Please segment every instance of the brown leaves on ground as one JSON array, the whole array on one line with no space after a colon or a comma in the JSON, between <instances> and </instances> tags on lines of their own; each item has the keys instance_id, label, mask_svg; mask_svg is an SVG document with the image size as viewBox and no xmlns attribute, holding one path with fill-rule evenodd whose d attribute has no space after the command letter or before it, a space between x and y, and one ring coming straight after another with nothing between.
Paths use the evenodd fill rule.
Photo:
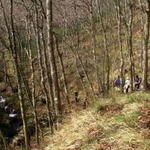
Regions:
<instances>
[{"instance_id":1,"label":"brown leaves on ground","mask_svg":"<svg viewBox=\"0 0 150 150\"><path fill-rule=\"evenodd\" d=\"M143 143L136 141L136 139L132 139L132 140L128 142L129 148L134 149L136 149Z\"/></svg>"},{"instance_id":2,"label":"brown leaves on ground","mask_svg":"<svg viewBox=\"0 0 150 150\"><path fill-rule=\"evenodd\" d=\"M142 131L141 129L141 134L144 138L145 139L150 139L150 130L148 129L143 129Z\"/></svg>"},{"instance_id":3,"label":"brown leaves on ground","mask_svg":"<svg viewBox=\"0 0 150 150\"><path fill-rule=\"evenodd\" d=\"M91 140L98 139L102 137L104 133L103 134L103 129L99 127L98 128L96 127L94 128L92 128L88 130L88 136L89 140Z\"/></svg>"},{"instance_id":4,"label":"brown leaves on ground","mask_svg":"<svg viewBox=\"0 0 150 150\"><path fill-rule=\"evenodd\" d=\"M111 116L118 113L123 109L123 105L122 104L118 104L114 103L116 104L107 104L100 106L99 106L98 110L99 108L98 112L102 115L105 115L103 114L110 116Z\"/></svg>"},{"instance_id":5,"label":"brown leaves on ground","mask_svg":"<svg viewBox=\"0 0 150 150\"><path fill-rule=\"evenodd\" d=\"M71 144L72 146L66 149L63 150L79 150L80 148L84 143L85 142L81 139L77 139L79 140L76 140L72 143Z\"/></svg>"},{"instance_id":6,"label":"brown leaves on ground","mask_svg":"<svg viewBox=\"0 0 150 150\"><path fill-rule=\"evenodd\" d=\"M106 141L104 141L99 144L97 146L96 150L112 150L112 145Z\"/></svg>"},{"instance_id":7,"label":"brown leaves on ground","mask_svg":"<svg viewBox=\"0 0 150 150\"><path fill-rule=\"evenodd\" d=\"M140 122L142 127L145 128L149 128L150 130L150 108L142 108L140 112L141 112L141 116L139 118L139 122Z\"/></svg>"}]
</instances>

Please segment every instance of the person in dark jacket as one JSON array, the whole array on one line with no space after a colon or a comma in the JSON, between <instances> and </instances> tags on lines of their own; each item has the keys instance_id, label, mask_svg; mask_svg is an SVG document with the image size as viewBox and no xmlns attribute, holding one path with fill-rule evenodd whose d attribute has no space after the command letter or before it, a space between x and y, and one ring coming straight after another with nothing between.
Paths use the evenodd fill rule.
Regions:
<instances>
[{"instance_id":1,"label":"person in dark jacket","mask_svg":"<svg viewBox=\"0 0 150 150\"><path fill-rule=\"evenodd\" d=\"M120 87L121 85L121 79L119 75L116 80L114 82L114 86L116 87Z\"/></svg>"},{"instance_id":2,"label":"person in dark jacket","mask_svg":"<svg viewBox=\"0 0 150 150\"><path fill-rule=\"evenodd\" d=\"M135 81L134 85L136 90L140 89L140 87L142 80L138 75L136 75L135 80Z\"/></svg>"}]
</instances>

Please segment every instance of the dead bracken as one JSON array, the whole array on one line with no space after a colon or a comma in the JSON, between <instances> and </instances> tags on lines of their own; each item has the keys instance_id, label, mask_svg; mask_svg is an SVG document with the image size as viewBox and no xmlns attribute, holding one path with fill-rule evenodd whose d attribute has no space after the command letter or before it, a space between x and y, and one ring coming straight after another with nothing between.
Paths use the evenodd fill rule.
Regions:
<instances>
[{"instance_id":1,"label":"dead bracken","mask_svg":"<svg viewBox=\"0 0 150 150\"><path fill-rule=\"evenodd\" d=\"M100 105L98 108L98 112L102 115L106 114L104 115L111 115L109 116L119 113L123 108L123 104L115 104L111 103L113 104Z\"/></svg>"}]
</instances>

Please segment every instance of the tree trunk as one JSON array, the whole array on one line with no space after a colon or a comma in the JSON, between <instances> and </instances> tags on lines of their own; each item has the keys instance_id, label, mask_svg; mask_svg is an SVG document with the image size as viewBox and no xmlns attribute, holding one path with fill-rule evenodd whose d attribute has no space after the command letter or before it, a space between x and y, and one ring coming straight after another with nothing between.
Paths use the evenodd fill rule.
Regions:
<instances>
[{"instance_id":1,"label":"tree trunk","mask_svg":"<svg viewBox=\"0 0 150 150\"><path fill-rule=\"evenodd\" d=\"M57 103L57 108L60 115L62 115L62 103L60 97L59 85L58 81L57 68L55 59L54 50L54 46L53 29L53 0L46 0L46 8L47 24L46 22L47 26L47 40L48 38L47 44L47 48L49 52L50 60L51 70L53 85L54 97L56 98L54 98Z\"/></svg>"},{"instance_id":2,"label":"tree trunk","mask_svg":"<svg viewBox=\"0 0 150 150\"><path fill-rule=\"evenodd\" d=\"M97 58L96 47L97 42L96 41L96 27L94 18L93 9L94 8L90 8L92 9L91 12L91 28L92 34L91 32L92 38L92 46L94 58L94 64L95 62L94 66L95 65L94 69L95 67L96 76L98 91L99 94L101 92L100 81L99 73L98 64ZM92 7L94 6L90 6Z\"/></svg>"},{"instance_id":3,"label":"tree trunk","mask_svg":"<svg viewBox=\"0 0 150 150\"><path fill-rule=\"evenodd\" d=\"M39 63L41 76L41 84L43 87L46 98L46 103L47 109L48 119L49 127L51 128L51 132L52 134L54 133L53 124L52 113L50 109L50 98L48 93L49 93L46 86L46 81L45 74L44 69L45 71L43 64L42 54L42 50L40 38L40 34L38 26L39 26L39 14L38 9L36 5L36 4L35 2L35 7L36 15L35 13L36 17L35 15L36 23L35 23L36 25L34 26L35 30L36 42L37 46L38 54Z\"/></svg>"},{"instance_id":4,"label":"tree trunk","mask_svg":"<svg viewBox=\"0 0 150 150\"><path fill-rule=\"evenodd\" d=\"M22 85L21 74L19 68L18 56L18 52L16 40L15 30L14 26L13 11L13 0L11 0L11 21L12 37L12 41L9 41L14 43L10 44L13 46L11 48L14 53L13 54L16 68L18 81L18 94L20 102L21 113L23 122L23 128L25 140L25 145L27 150L30 149L29 146L29 139L27 131L27 122L25 110L24 98L23 97Z\"/></svg>"},{"instance_id":5,"label":"tree trunk","mask_svg":"<svg viewBox=\"0 0 150 150\"><path fill-rule=\"evenodd\" d=\"M53 113L53 119L56 121L52 123L55 123L55 129L57 129L57 110L56 105L54 99L53 87L52 82L51 70L48 68L50 68L50 64L48 60L48 56L49 56L47 51L46 50L46 43L44 35L44 31L42 31L41 36L42 42L43 40L44 55L44 63L46 70L45 68L46 73L46 77L48 81L49 96L50 98L51 103L47 105L49 105L51 104L52 110L51 110Z\"/></svg>"},{"instance_id":6,"label":"tree trunk","mask_svg":"<svg viewBox=\"0 0 150 150\"><path fill-rule=\"evenodd\" d=\"M36 141L39 146L39 130L38 126L39 126L38 122L37 111L36 103L35 92L35 71L34 62L34 58L32 50L31 37L31 24L28 18L26 20L27 39L28 45L27 53L29 58L30 67L31 75L31 94L33 109L34 118L35 128Z\"/></svg>"},{"instance_id":7,"label":"tree trunk","mask_svg":"<svg viewBox=\"0 0 150 150\"><path fill-rule=\"evenodd\" d=\"M87 97L87 90L82 77L79 70L78 66L78 62L76 57L75 59L75 62L77 74L78 75L81 82L82 88L85 92L86 94Z\"/></svg>"},{"instance_id":8,"label":"tree trunk","mask_svg":"<svg viewBox=\"0 0 150 150\"><path fill-rule=\"evenodd\" d=\"M148 87L148 47L150 31L149 32L150 26L150 0L147 0L147 5L146 16L145 31L144 47L143 50L144 61L143 62L143 84L145 91Z\"/></svg>"},{"instance_id":9,"label":"tree trunk","mask_svg":"<svg viewBox=\"0 0 150 150\"><path fill-rule=\"evenodd\" d=\"M70 104L69 96L68 91L67 79L66 78L65 70L63 61L62 54L59 49L59 45L57 37L56 38L56 48L57 52L60 62L62 73L64 85L64 88L66 96L67 103Z\"/></svg>"},{"instance_id":10,"label":"tree trunk","mask_svg":"<svg viewBox=\"0 0 150 150\"><path fill-rule=\"evenodd\" d=\"M129 20L130 18L129 23L129 27L128 25L129 30L128 28L129 34L128 32L129 36L129 40L128 38L129 42L128 40L129 47L130 61L130 71L131 85L131 91L133 91L134 78L133 73L134 73L133 62L134 61L133 58L133 41L132 43L133 39L132 31L133 23L133 6L132 5L134 4L130 4L129 8L130 6L130 10L129 14L130 12L129 17L130 17Z\"/></svg>"},{"instance_id":11,"label":"tree trunk","mask_svg":"<svg viewBox=\"0 0 150 150\"><path fill-rule=\"evenodd\" d=\"M106 54L106 93L108 94L109 93L110 85L110 62L109 53L108 44L107 35L103 20L101 12L99 13L101 25L103 34L104 46L105 53L103 54Z\"/></svg>"},{"instance_id":12,"label":"tree trunk","mask_svg":"<svg viewBox=\"0 0 150 150\"><path fill-rule=\"evenodd\" d=\"M118 27L118 38L120 53L121 64L120 67L120 73L122 81L121 88L122 93L123 91L125 77L124 79L124 58L123 54L122 39L122 26L121 11L120 0L117 0L116 5L117 13Z\"/></svg>"},{"instance_id":13,"label":"tree trunk","mask_svg":"<svg viewBox=\"0 0 150 150\"><path fill-rule=\"evenodd\" d=\"M125 1L124 12L125 17L126 15L127 20L124 20L126 29L127 30L126 34L127 38L127 43L129 54L130 67L130 71L131 87L131 91L133 91L134 77L134 66L133 51L133 10L134 4L131 2L127 3L129 2L127 0Z\"/></svg>"}]
</instances>

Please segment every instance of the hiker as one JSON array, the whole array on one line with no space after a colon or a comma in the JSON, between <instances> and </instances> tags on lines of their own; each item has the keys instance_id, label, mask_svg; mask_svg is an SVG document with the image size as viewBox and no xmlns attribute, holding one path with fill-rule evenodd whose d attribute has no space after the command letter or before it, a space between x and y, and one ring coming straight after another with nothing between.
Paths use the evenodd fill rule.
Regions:
<instances>
[{"instance_id":1,"label":"hiker","mask_svg":"<svg viewBox=\"0 0 150 150\"><path fill-rule=\"evenodd\" d=\"M118 91L121 85L121 79L119 75L116 80L114 82L114 87L118 88L117 89Z\"/></svg>"},{"instance_id":2,"label":"hiker","mask_svg":"<svg viewBox=\"0 0 150 150\"><path fill-rule=\"evenodd\" d=\"M142 79L137 75L136 74L135 81L134 85L136 90L138 90L140 87L140 83L141 85Z\"/></svg>"},{"instance_id":3,"label":"hiker","mask_svg":"<svg viewBox=\"0 0 150 150\"><path fill-rule=\"evenodd\" d=\"M125 81L125 83L124 87L125 93L128 93L129 92L130 84L130 80L128 76Z\"/></svg>"}]
</instances>

